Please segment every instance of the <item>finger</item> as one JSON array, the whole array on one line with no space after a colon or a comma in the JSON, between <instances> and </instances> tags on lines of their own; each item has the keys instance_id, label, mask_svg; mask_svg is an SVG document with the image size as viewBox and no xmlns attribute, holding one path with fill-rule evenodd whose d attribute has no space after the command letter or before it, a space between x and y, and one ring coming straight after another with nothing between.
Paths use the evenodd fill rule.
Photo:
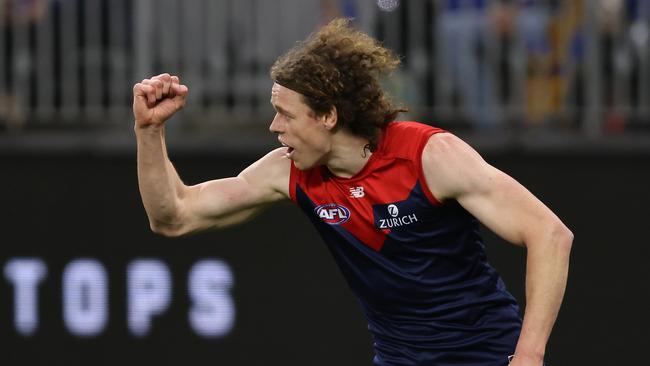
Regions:
<instances>
[{"instance_id":1,"label":"finger","mask_svg":"<svg viewBox=\"0 0 650 366\"><path fill-rule=\"evenodd\" d=\"M179 78L176 76L171 76L170 78L171 82L169 94L170 97L173 98L176 96L177 87L179 84Z\"/></svg>"},{"instance_id":2,"label":"finger","mask_svg":"<svg viewBox=\"0 0 650 366\"><path fill-rule=\"evenodd\" d=\"M149 90L153 90L155 97L155 83L154 79L143 79L141 82L141 84L146 85L151 87L152 88L147 88L148 92Z\"/></svg>"},{"instance_id":3,"label":"finger","mask_svg":"<svg viewBox=\"0 0 650 366\"><path fill-rule=\"evenodd\" d=\"M162 81L163 84L162 89L162 95L166 97L169 93L170 86L172 82L172 80L171 75L167 73L163 73L155 77L155 79Z\"/></svg>"},{"instance_id":4,"label":"finger","mask_svg":"<svg viewBox=\"0 0 650 366\"><path fill-rule=\"evenodd\" d=\"M184 85L180 85L176 84L174 87L176 96L173 98L174 102L177 107L178 108L182 108L185 106L187 98L186 98L189 91L188 87Z\"/></svg>"},{"instance_id":5,"label":"finger","mask_svg":"<svg viewBox=\"0 0 650 366\"><path fill-rule=\"evenodd\" d=\"M189 91L189 89L187 86L179 84L173 84L172 88L175 95L175 97L185 98L187 95Z\"/></svg>"},{"instance_id":6,"label":"finger","mask_svg":"<svg viewBox=\"0 0 650 366\"><path fill-rule=\"evenodd\" d=\"M155 88L147 83L144 79L143 82L139 83L134 86L134 97L138 98L144 98L146 102L148 107L154 106L156 102L155 93Z\"/></svg>"},{"instance_id":7,"label":"finger","mask_svg":"<svg viewBox=\"0 0 650 366\"><path fill-rule=\"evenodd\" d=\"M172 76L168 73L164 73L160 74L154 77L155 78L165 80L171 77Z\"/></svg>"},{"instance_id":8,"label":"finger","mask_svg":"<svg viewBox=\"0 0 650 366\"><path fill-rule=\"evenodd\" d=\"M156 95L156 90L154 86L153 85L149 85L147 91L148 89L147 97L148 95L148 106L151 108L155 106L157 102Z\"/></svg>"},{"instance_id":9,"label":"finger","mask_svg":"<svg viewBox=\"0 0 650 366\"><path fill-rule=\"evenodd\" d=\"M155 89L156 87L156 100L161 100L162 98L163 93L162 92L163 88L163 84L162 80L158 79L154 79L151 84Z\"/></svg>"},{"instance_id":10,"label":"finger","mask_svg":"<svg viewBox=\"0 0 650 366\"><path fill-rule=\"evenodd\" d=\"M171 85L171 81L169 80L167 81L163 80L163 84L162 91L163 96L167 96L169 93Z\"/></svg>"},{"instance_id":11,"label":"finger","mask_svg":"<svg viewBox=\"0 0 650 366\"><path fill-rule=\"evenodd\" d=\"M141 83L145 86L144 90L146 93L149 107L150 106L155 105L156 102L155 85L154 81L151 79L144 79Z\"/></svg>"},{"instance_id":12,"label":"finger","mask_svg":"<svg viewBox=\"0 0 650 366\"><path fill-rule=\"evenodd\" d=\"M146 99L146 91L144 90L145 86L144 84L140 83L136 83L133 88L133 93L135 97L145 97Z\"/></svg>"},{"instance_id":13,"label":"finger","mask_svg":"<svg viewBox=\"0 0 650 366\"><path fill-rule=\"evenodd\" d=\"M156 77L152 77L154 78L143 80L143 83L149 85L153 87L155 91L154 95L158 98L156 99L161 99L162 95L162 81Z\"/></svg>"}]
</instances>

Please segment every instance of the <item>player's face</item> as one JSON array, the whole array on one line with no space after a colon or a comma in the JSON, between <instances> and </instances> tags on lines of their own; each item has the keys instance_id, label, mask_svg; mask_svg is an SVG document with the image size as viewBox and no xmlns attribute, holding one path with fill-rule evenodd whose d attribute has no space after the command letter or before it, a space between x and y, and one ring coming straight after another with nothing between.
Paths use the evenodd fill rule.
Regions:
<instances>
[{"instance_id":1,"label":"player's face","mask_svg":"<svg viewBox=\"0 0 650 366\"><path fill-rule=\"evenodd\" d=\"M287 157L293 161L298 169L302 170L326 163L326 157L331 147L330 123L326 117L317 117L313 111L302 100L302 95L292 90L275 83L272 88L271 103L277 112L269 128L272 133L278 134L278 139L282 145L287 147Z\"/></svg>"}]
</instances>

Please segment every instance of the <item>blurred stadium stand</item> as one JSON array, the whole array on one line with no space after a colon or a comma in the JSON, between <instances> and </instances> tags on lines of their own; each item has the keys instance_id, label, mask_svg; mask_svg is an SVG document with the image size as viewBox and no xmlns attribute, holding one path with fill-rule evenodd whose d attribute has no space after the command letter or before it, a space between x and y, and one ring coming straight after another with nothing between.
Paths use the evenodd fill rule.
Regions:
<instances>
[{"instance_id":1,"label":"blurred stadium stand","mask_svg":"<svg viewBox=\"0 0 650 366\"><path fill-rule=\"evenodd\" d=\"M180 75L191 90L187 107L168 124L168 144L179 173L188 184L236 174L278 142L267 130L272 117L268 68L277 57L333 16L355 17L355 24L403 56L403 66L385 81L393 95L412 109L407 117L446 128L468 139L490 163L514 177L556 212L576 235L566 296L545 357L549 365L647 365L650 317L648 218L650 175L650 0L78 0L0 0L0 200L2 229L0 299L0 365L270 365L339 365L343 354L350 364L368 364L372 356L372 341L356 300L308 219L289 204L279 204L248 224L226 230L171 240L151 234L138 190L131 104L133 83L162 71ZM201 338L188 317L197 308L189 278L194 265L205 259L224 261L231 267L235 285L226 297L236 301L235 326L224 338ZM136 339L129 325L129 265L138 259L155 259L168 266L172 285L169 306L154 316L150 336ZM525 253L485 230L488 255L521 305L525 303ZM69 264L90 258L108 279L89 283L88 288L109 292L97 307L66 299L64 277ZM17 258L38 262L48 272L20 277L32 286L35 302L23 308L33 312L32 323L21 321L16 277L10 268ZM79 336L70 325L65 303L108 317L92 334Z\"/></svg>"},{"instance_id":2,"label":"blurred stadium stand","mask_svg":"<svg viewBox=\"0 0 650 366\"><path fill-rule=\"evenodd\" d=\"M412 111L403 117L445 127L487 148L594 149L650 149L650 2L639 0L548 1L540 0L415 0L411 1L297 0L266 1L238 0L2 0L0 4L0 140L4 149L53 147L62 149L131 147L131 87L138 80L163 72L177 73L192 91L186 110L170 125L177 147L219 146L226 149L275 144L265 129L273 114L268 102L271 83L267 72L275 58L333 16L354 17L357 26L377 37L403 57L403 67L385 81L397 101L404 102Z\"/></svg>"}]
</instances>

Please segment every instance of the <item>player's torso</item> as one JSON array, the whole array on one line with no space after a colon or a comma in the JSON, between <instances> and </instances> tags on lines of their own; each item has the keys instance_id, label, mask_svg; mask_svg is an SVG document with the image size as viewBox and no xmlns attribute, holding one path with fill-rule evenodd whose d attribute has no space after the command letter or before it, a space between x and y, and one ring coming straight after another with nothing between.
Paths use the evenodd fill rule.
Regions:
<instances>
[{"instance_id":1,"label":"player's torso","mask_svg":"<svg viewBox=\"0 0 650 366\"><path fill-rule=\"evenodd\" d=\"M387 133L379 147L359 173L348 179L335 176L325 167L314 168L307 171L292 170L292 197L312 221L330 249L353 290L366 302L381 307L407 302L411 299L425 297L431 300L436 289L442 290L457 277L473 275L467 271L481 271L474 263L483 261L483 251L478 237L476 220L455 202L442 204L430 193L421 168L421 152L429 137L440 130L422 127L418 124L397 124Z\"/></svg>"},{"instance_id":2,"label":"player's torso","mask_svg":"<svg viewBox=\"0 0 650 366\"><path fill-rule=\"evenodd\" d=\"M390 133L409 132L397 142L390 140L374 154L361 172L350 179L342 179L332 175L325 166L301 172L293 168L290 187L292 198L307 215L321 235L350 286L357 296L368 320L370 331L374 334L377 353L384 360L391 359L390 352L403 348L393 361L403 360L401 355L420 349L434 350L452 345L472 349L480 344L501 348L506 355L512 345L512 335L517 333L520 325L515 300L507 292L497 273L489 266L478 231L478 221L454 201L440 203L431 193L423 176L421 164L421 151L428 138L440 130L425 129L418 125L405 124L394 129ZM423 358L442 353L420 353ZM489 333L480 329L486 327L492 329Z\"/></svg>"},{"instance_id":3,"label":"player's torso","mask_svg":"<svg viewBox=\"0 0 650 366\"><path fill-rule=\"evenodd\" d=\"M399 233L402 240L409 240L409 235L422 230L431 220L432 204L424 193L412 162L401 159L379 159L373 162L376 169L358 179L336 179L324 168L313 177L311 182L305 182L308 189L306 194L314 205L313 215L329 225L340 226L374 250L380 251L388 235Z\"/></svg>"}]
</instances>

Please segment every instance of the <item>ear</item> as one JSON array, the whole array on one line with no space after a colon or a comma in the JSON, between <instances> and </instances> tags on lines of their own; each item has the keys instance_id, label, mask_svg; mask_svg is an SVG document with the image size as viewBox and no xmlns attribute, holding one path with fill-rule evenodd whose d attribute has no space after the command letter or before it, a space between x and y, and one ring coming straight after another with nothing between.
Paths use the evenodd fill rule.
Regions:
<instances>
[{"instance_id":1,"label":"ear","mask_svg":"<svg viewBox=\"0 0 650 366\"><path fill-rule=\"evenodd\" d=\"M332 130L336 127L338 119L338 115L337 110L335 106L332 106L331 110L326 114L321 117L322 121L323 124L326 129L331 131Z\"/></svg>"}]
</instances>

